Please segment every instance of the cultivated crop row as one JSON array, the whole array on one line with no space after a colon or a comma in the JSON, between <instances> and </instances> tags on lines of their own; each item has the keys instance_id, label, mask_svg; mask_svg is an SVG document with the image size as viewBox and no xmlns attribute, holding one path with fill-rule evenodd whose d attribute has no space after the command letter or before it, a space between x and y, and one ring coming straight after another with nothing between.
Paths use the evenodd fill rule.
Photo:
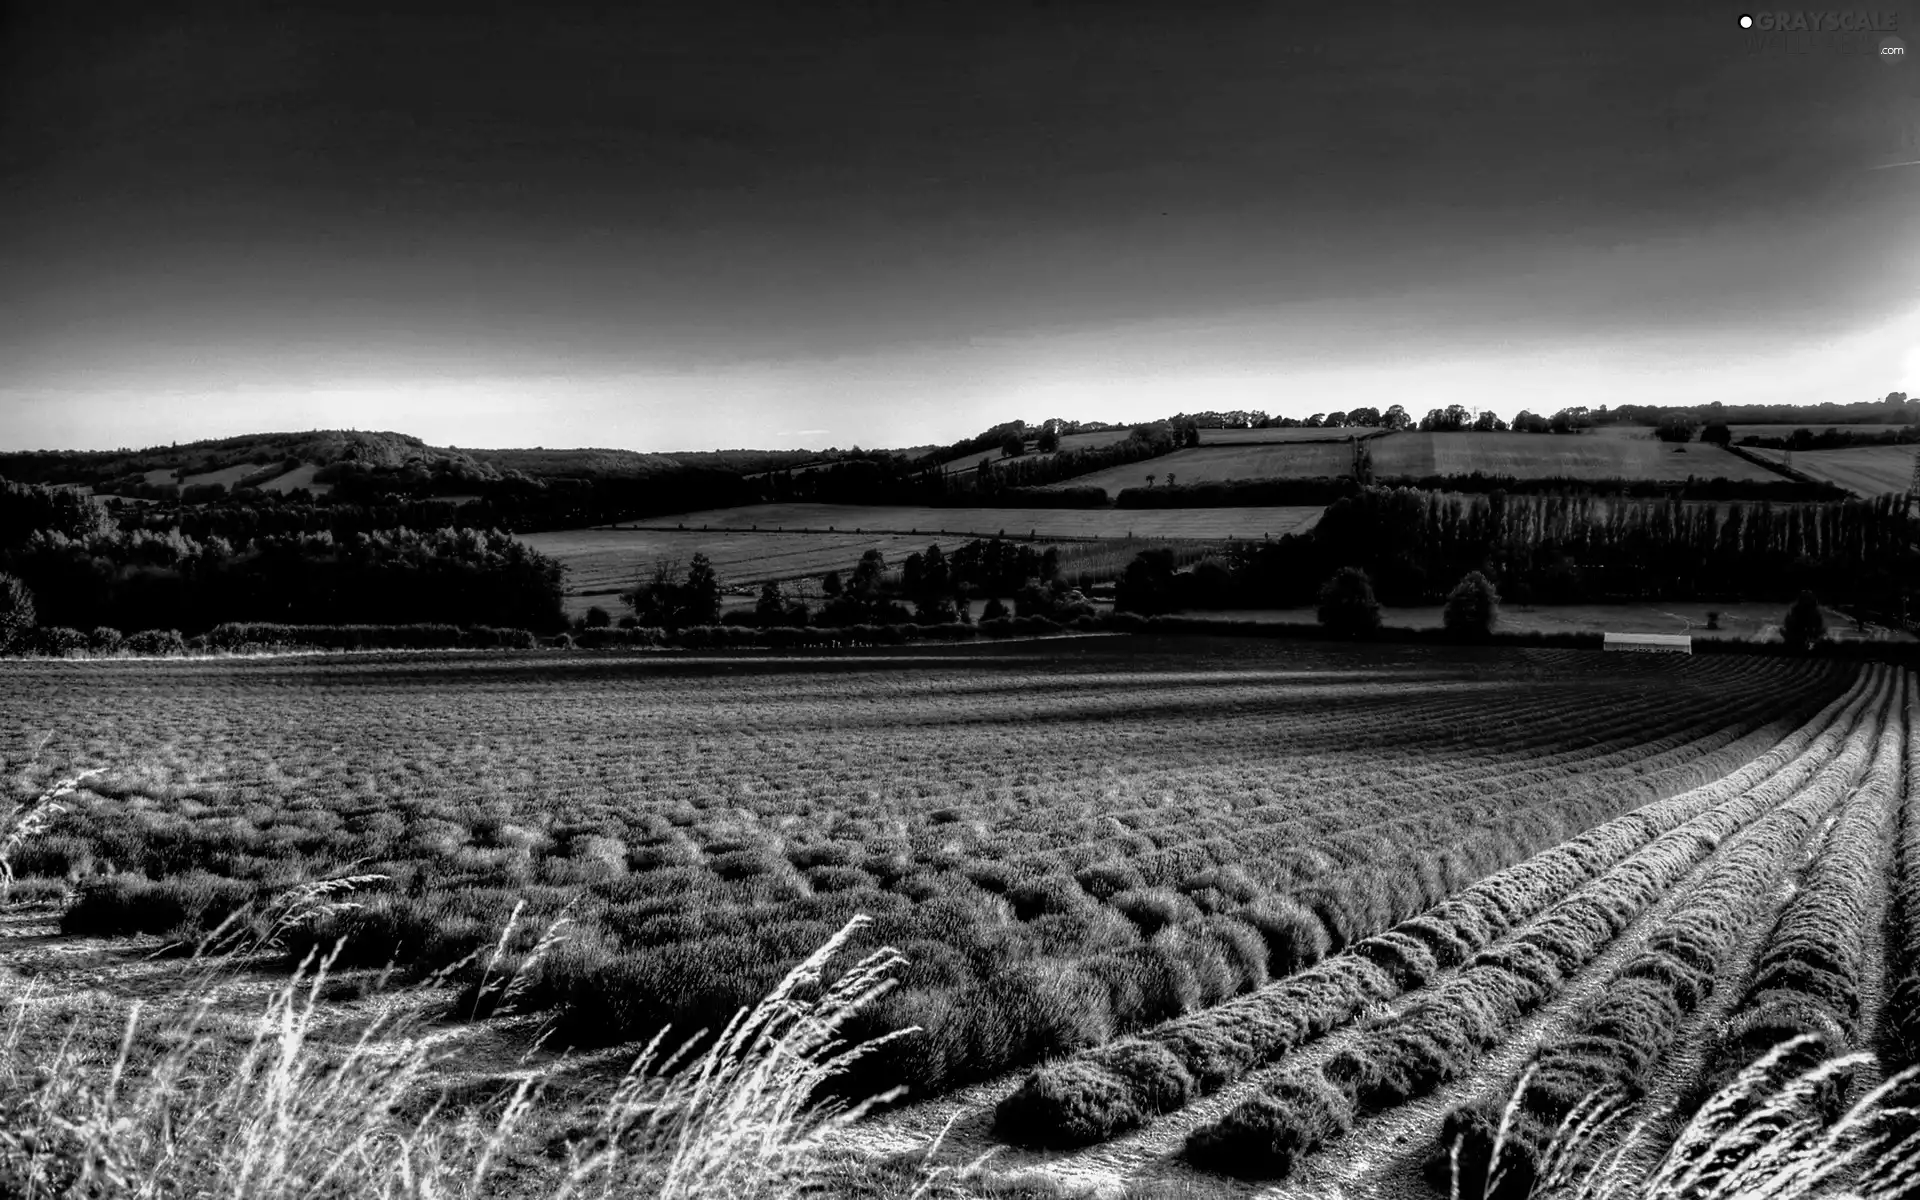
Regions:
<instances>
[{"instance_id":1,"label":"cultivated crop row","mask_svg":"<svg viewBox=\"0 0 1920 1200\"><path fill-rule=\"evenodd\" d=\"M1034 1145L1072 1146L1105 1140L1221 1087L1351 1019L1368 1005L1422 985L1439 970L1459 964L1664 832L1761 784L1796 760L1863 697L1863 684L1795 730L1766 733L1773 748L1730 774L1677 796L1645 805L1482 880L1442 904L1283 982L1034 1071L998 1108L998 1127L1006 1139Z\"/></svg>"},{"instance_id":2,"label":"cultivated crop row","mask_svg":"<svg viewBox=\"0 0 1920 1200\"><path fill-rule=\"evenodd\" d=\"M1907 692L1907 752L1903 799L1900 807L1897 852L1898 867L1891 904L1893 917L1889 927L1889 945L1896 981L1887 1005L1887 1050L1899 1064L1920 1064L1920 688L1910 679Z\"/></svg>"},{"instance_id":3,"label":"cultivated crop row","mask_svg":"<svg viewBox=\"0 0 1920 1200\"><path fill-rule=\"evenodd\" d=\"M1227 836L1248 825L1309 822L1321 832L1404 811L1403 796L1414 789L1439 800L1490 793L1483 785L1491 780L1494 793L1565 775L1562 767L1579 764L1586 770L1629 762L1650 752L1646 731L1662 729L1698 735L1771 712L1778 698L1767 683L1756 680L1744 686L1732 680L1723 696L1726 707L1707 713L1681 708L1684 698L1667 692L1597 712L1590 704L1550 707L1525 696L1505 703L1473 700L1460 713L1447 708L1395 717L1395 727L1423 751L1408 767L1381 769L1376 760L1357 770L1350 762L1327 773L1300 776L1270 800L1255 792L1249 805L1236 805L1230 821L1214 814L1152 804L1133 809L1105 805L1082 825L1037 815L1000 830L977 848L1011 860L1022 854L1022 838L1038 849L1074 857L1098 851L1104 840L1070 841L1078 829L1092 827L1110 839L1113 821L1159 838L1172 834L1170 846ZM1484 752L1490 760L1475 764L1462 758ZM1222 853L1235 854L1237 847L1221 844Z\"/></svg>"},{"instance_id":4,"label":"cultivated crop row","mask_svg":"<svg viewBox=\"0 0 1920 1200\"><path fill-rule=\"evenodd\" d=\"M1524 1082L1500 1091L1501 1100L1465 1106L1449 1114L1442 1128L1437 1153L1456 1153L1459 1176L1470 1193L1489 1179L1496 1143L1502 1147L1503 1195L1525 1196L1534 1182L1539 1157L1569 1111L1595 1093L1639 1092L1662 1061L1685 1020L1712 991L1747 926L1766 909L1772 889L1803 844L1869 769L1869 757L1886 766L1889 760L1877 751L1883 729L1898 729L1898 713L1885 674L1876 688L1876 714L1863 722L1841 756L1805 790L1760 818L1748 834L1719 857L1655 932L1644 949L1619 969L1563 1036L1533 1053L1523 1071ZM1515 1095L1511 1110L1503 1101Z\"/></svg>"},{"instance_id":5,"label":"cultivated crop row","mask_svg":"<svg viewBox=\"0 0 1920 1200\"><path fill-rule=\"evenodd\" d=\"M1906 729L1896 712L1882 734L1866 778L1845 803L1795 892L1785 904L1757 961L1751 981L1716 1040L1692 1099L1697 1102L1719 1091L1740 1072L1777 1045L1804 1034L1820 1034L1819 1056L1835 1056L1864 1048L1861 1001L1877 964L1865 960L1869 928L1887 915L1875 902L1888 865L1889 838L1902 792ZM1837 1102L1843 1089L1836 1088L1826 1099Z\"/></svg>"},{"instance_id":6,"label":"cultivated crop row","mask_svg":"<svg viewBox=\"0 0 1920 1200\"><path fill-rule=\"evenodd\" d=\"M386 876L289 942L348 942L342 962L432 968L496 941L501 916L520 902L532 927L566 913L570 938L541 964L521 1002L556 1009L558 1045L648 1036L665 1023L693 1029L761 994L858 911L875 919L863 936L906 952L900 987L871 1011L873 1030L919 1025L872 1082L930 1093L1215 1005L1390 926L1427 902L1626 809L1738 766L1759 722L1814 711L1852 678L1851 667L1730 658L1684 662L1572 653L1198 643L1117 650L1081 641L1040 659L1010 651L948 659L731 659L726 664L634 659L26 665L17 704L0 697L0 737L10 746L62 729L47 770L114 765L94 796L20 856L23 875L79 893L66 918L75 933L189 936L259 896L341 872ZM1312 852L1288 858L1274 839L1284 830Z\"/></svg>"},{"instance_id":7,"label":"cultivated crop row","mask_svg":"<svg viewBox=\"0 0 1920 1200\"><path fill-rule=\"evenodd\" d=\"M1663 957L1645 960L1644 970L1659 971L1668 956L1696 953L1698 937L1727 925L1726 903L1746 903L1860 769L1879 723L1864 712L1885 689L1881 678L1870 695L1858 696L1802 757L1759 785L1714 806L1658 837L1502 941L1477 953L1456 975L1331 1059L1321 1070L1290 1072L1220 1120L1190 1137L1187 1156L1199 1165L1253 1176L1284 1176L1298 1157L1347 1129L1356 1117L1404 1102L1461 1075L1523 1016L1551 998L1645 910L1716 851L1725 840L1753 823L1753 831L1718 858L1679 915L1654 939ZM1834 742L1846 727L1852 727L1834 755Z\"/></svg>"}]
</instances>

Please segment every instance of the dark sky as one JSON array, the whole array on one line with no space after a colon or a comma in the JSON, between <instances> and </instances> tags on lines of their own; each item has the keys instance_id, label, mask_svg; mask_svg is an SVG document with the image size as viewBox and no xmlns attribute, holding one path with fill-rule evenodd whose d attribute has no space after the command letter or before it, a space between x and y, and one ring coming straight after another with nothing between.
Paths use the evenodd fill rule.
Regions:
<instances>
[{"instance_id":1,"label":"dark sky","mask_svg":"<svg viewBox=\"0 0 1920 1200\"><path fill-rule=\"evenodd\" d=\"M396 428L442 443L704 447L929 443L1018 416L1132 419L1215 407L1302 413L1361 404L1551 410L1567 403L1856 400L1920 386L1920 168L1887 165L1920 158L1920 62L1882 65L1870 40L1790 35L1770 46L1738 28L1739 5L1343 3L1316 17L1305 4L939 2L92 5L76 1L11 10L0 56L0 446L118 446L276 428ZM1920 52L1920 20L1899 14Z\"/></svg>"}]
</instances>

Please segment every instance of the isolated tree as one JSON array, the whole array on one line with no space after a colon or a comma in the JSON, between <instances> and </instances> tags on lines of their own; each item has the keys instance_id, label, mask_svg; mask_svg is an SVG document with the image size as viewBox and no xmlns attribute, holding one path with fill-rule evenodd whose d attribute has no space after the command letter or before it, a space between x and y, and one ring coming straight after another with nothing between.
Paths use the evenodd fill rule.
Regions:
<instances>
[{"instance_id":1,"label":"isolated tree","mask_svg":"<svg viewBox=\"0 0 1920 1200\"><path fill-rule=\"evenodd\" d=\"M1115 586L1115 610L1149 615L1171 611L1175 605L1174 586L1174 554L1169 548L1141 551L1129 564Z\"/></svg>"},{"instance_id":2,"label":"isolated tree","mask_svg":"<svg viewBox=\"0 0 1920 1200\"><path fill-rule=\"evenodd\" d=\"M705 553L696 553L692 558L684 587L680 597L679 623L685 625L709 625L718 623L721 603L721 591L716 573Z\"/></svg>"},{"instance_id":3,"label":"isolated tree","mask_svg":"<svg viewBox=\"0 0 1920 1200\"><path fill-rule=\"evenodd\" d=\"M759 623L763 625L776 625L784 622L788 611L788 602L778 581L770 580L764 583L756 603L754 612Z\"/></svg>"},{"instance_id":4,"label":"isolated tree","mask_svg":"<svg viewBox=\"0 0 1920 1200\"><path fill-rule=\"evenodd\" d=\"M1491 634L1498 618L1499 597L1492 582L1479 571L1471 571L1464 576L1448 596L1443 615L1443 623L1450 634L1464 640L1482 639Z\"/></svg>"},{"instance_id":5,"label":"isolated tree","mask_svg":"<svg viewBox=\"0 0 1920 1200\"><path fill-rule=\"evenodd\" d=\"M1826 622L1816 598L1810 591L1802 591L1786 613L1781 625L1782 639L1791 647L1798 650L1807 650L1826 636Z\"/></svg>"},{"instance_id":6,"label":"isolated tree","mask_svg":"<svg viewBox=\"0 0 1920 1200\"><path fill-rule=\"evenodd\" d=\"M855 568L847 584L846 591L858 599L867 600L875 598L878 594L885 569L885 560L883 552L876 548L865 551Z\"/></svg>"},{"instance_id":7,"label":"isolated tree","mask_svg":"<svg viewBox=\"0 0 1920 1200\"><path fill-rule=\"evenodd\" d=\"M1059 434L1049 427L1041 433L1037 440L1037 450L1041 453L1053 453L1059 450L1060 438Z\"/></svg>"},{"instance_id":8,"label":"isolated tree","mask_svg":"<svg viewBox=\"0 0 1920 1200\"><path fill-rule=\"evenodd\" d=\"M1176 475L1172 472L1168 472L1166 475L1166 485L1170 488L1175 486L1176 482Z\"/></svg>"},{"instance_id":9,"label":"isolated tree","mask_svg":"<svg viewBox=\"0 0 1920 1200\"><path fill-rule=\"evenodd\" d=\"M1680 414L1671 414L1661 418L1655 430L1655 436L1662 441L1676 443L1685 443L1692 439L1695 427L1694 422L1687 416Z\"/></svg>"},{"instance_id":10,"label":"isolated tree","mask_svg":"<svg viewBox=\"0 0 1920 1200\"><path fill-rule=\"evenodd\" d=\"M1158 476L1154 473L1149 473L1146 477L1147 486L1152 489Z\"/></svg>"},{"instance_id":11,"label":"isolated tree","mask_svg":"<svg viewBox=\"0 0 1920 1200\"><path fill-rule=\"evenodd\" d=\"M1000 598L992 597L987 602L983 610L981 620L985 621L1003 619L1009 616L1009 611Z\"/></svg>"},{"instance_id":12,"label":"isolated tree","mask_svg":"<svg viewBox=\"0 0 1920 1200\"><path fill-rule=\"evenodd\" d=\"M1732 437L1728 424L1716 422L1706 425L1700 432L1700 441L1724 447L1731 443Z\"/></svg>"},{"instance_id":13,"label":"isolated tree","mask_svg":"<svg viewBox=\"0 0 1920 1200\"><path fill-rule=\"evenodd\" d=\"M611 623L611 616L605 608L598 606L590 606L585 615L584 623L587 628L607 628Z\"/></svg>"},{"instance_id":14,"label":"isolated tree","mask_svg":"<svg viewBox=\"0 0 1920 1200\"><path fill-rule=\"evenodd\" d=\"M1356 567L1342 567L1324 584L1319 594L1318 617L1320 623L1330 634L1345 638L1366 638L1380 628L1379 604L1375 598L1369 577L1363 569Z\"/></svg>"},{"instance_id":15,"label":"isolated tree","mask_svg":"<svg viewBox=\"0 0 1920 1200\"><path fill-rule=\"evenodd\" d=\"M1025 454L1025 445L1024 440L1019 433L1010 433L1002 440L1001 449L1005 457L1017 457Z\"/></svg>"},{"instance_id":16,"label":"isolated tree","mask_svg":"<svg viewBox=\"0 0 1920 1200\"><path fill-rule=\"evenodd\" d=\"M0 573L0 653L20 650L36 624L36 610L31 592L22 581L13 575Z\"/></svg>"},{"instance_id":17,"label":"isolated tree","mask_svg":"<svg viewBox=\"0 0 1920 1200\"><path fill-rule=\"evenodd\" d=\"M1202 560L1183 576L1179 577L1184 585L1181 589L1184 593L1184 607L1199 609L1218 609L1228 607L1232 601L1233 579L1231 570L1217 558L1209 557Z\"/></svg>"},{"instance_id":18,"label":"isolated tree","mask_svg":"<svg viewBox=\"0 0 1920 1200\"><path fill-rule=\"evenodd\" d=\"M1040 554L1038 568L1038 577L1042 583L1051 583L1059 577L1060 554L1058 546L1049 546Z\"/></svg>"},{"instance_id":19,"label":"isolated tree","mask_svg":"<svg viewBox=\"0 0 1920 1200\"><path fill-rule=\"evenodd\" d=\"M654 564L650 575L645 577L631 590L622 594L621 599L632 608L635 616L642 625L657 627L669 627L676 624L679 607L679 585L676 581L677 563L667 560L658 560Z\"/></svg>"},{"instance_id":20,"label":"isolated tree","mask_svg":"<svg viewBox=\"0 0 1920 1200\"><path fill-rule=\"evenodd\" d=\"M1393 404L1381 415L1380 426L1390 431L1404 431L1413 424L1413 420L1404 407L1399 404Z\"/></svg>"}]
</instances>

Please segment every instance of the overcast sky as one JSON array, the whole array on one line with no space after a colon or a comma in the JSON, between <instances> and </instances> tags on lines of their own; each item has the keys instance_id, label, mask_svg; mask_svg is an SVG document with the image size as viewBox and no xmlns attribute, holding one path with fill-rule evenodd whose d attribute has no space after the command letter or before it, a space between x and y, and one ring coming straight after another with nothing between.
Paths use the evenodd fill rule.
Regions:
<instances>
[{"instance_id":1,"label":"overcast sky","mask_svg":"<svg viewBox=\"0 0 1920 1200\"><path fill-rule=\"evenodd\" d=\"M950 440L1014 417L1130 420L1210 408L1299 414L1363 404L1550 410L1572 403L1861 400L1920 387L1920 166L1873 168L1920 158L1920 61L1884 66L1866 43L1756 45L1731 4L1343 3L1316 19L1299 3L935 0L597 5L432 3L284 3L13 6L0 42L0 448L119 446L313 426L395 429L441 444L693 448L908 445ZM1920 20L1900 12L1920 60Z\"/></svg>"}]
</instances>

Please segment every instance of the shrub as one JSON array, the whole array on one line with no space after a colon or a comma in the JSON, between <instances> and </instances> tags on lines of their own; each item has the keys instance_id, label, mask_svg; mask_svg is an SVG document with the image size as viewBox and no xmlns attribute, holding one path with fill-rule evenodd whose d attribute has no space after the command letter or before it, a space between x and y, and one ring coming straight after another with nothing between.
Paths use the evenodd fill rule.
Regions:
<instances>
[{"instance_id":1,"label":"shrub","mask_svg":"<svg viewBox=\"0 0 1920 1200\"><path fill-rule=\"evenodd\" d=\"M29 642L34 653L51 657L65 657L85 651L88 645L88 636L80 630L59 626L39 627L31 633Z\"/></svg>"},{"instance_id":2,"label":"shrub","mask_svg":"<svg viewBox=\"0 0 1920 1200\"><path fill-rule=\"evenodd\" d=\"M36 624L36 611L32 593L21 580L10 574L0 573L0 652L18 652L28 633Z\"/></svg>"},{"instance_id":3,"label":"shrub","mask_svg":"<svg viewBox=\"0 0 1920 1200\"><path fill-rule=\"evenodd\" d=\"M172 655L185 654L187 650L186 642L178 630L164 630L150 629L136 632L125 639L124 648L131 653L146 655Z\"/></svg>"},{"instance_id":4,"label":"shrub","mask_svg":"<svg viewBox=\"0 0 1920 1200\"><path fill-rule=\"evenodd\" d=\"M88 649L91 654L110 654L120 649L123 639L121 632L110 626L100 626L91 631L88 637Z\"/></svg>"},{"instance_id":5,"label":"shrub","mask_svg":"<svg viewBox=\"0 0 1920 1200\"><path fill-rule=\"evenodd\" d=\"M1358 567L1344 567L1335 573L1319 592L1318 619L1325 630L1338 637L1355 639L1369 637L1381 627L1379 607L1366 572Z\"/></svg>"},{"instance_id":6,"label":"shrub","mask_svg":"<svg viewBox=\"0 0 1920 1200\"><path fill-rule=\"evenodd\" d=\"M1492 633L1498 617L1498 596L1492 583L1480 571L1472 571L1463 577L1448 596L1444 612L1444 626L1450 634L1463 640L1481 639Z\"/></svg>"},{"instance_id":7,"label":"shrub","mask_svg":"<svg viewBox=\"0 0 1920 1200\"><path fill-rule=\"evenodd\" d=\"M584 624L586 628L594 629L607 628L611 622L611 617L607 610L597 605L589 607L585 615Z\"/></svg>"},{"instance_id":8,"label":"shrub","mask_svg":"<svg viewBox=\"0 0 1920 1200\"><path fill-rule=\"evenodd\" d=\"M1811 592L1803 590L1784 616L1781 625L1781 635L1787 645L1797 650L1807 650L1822 640L1826 634L1826 623L1817 600Z\"/></svg>"}]
</instances>

